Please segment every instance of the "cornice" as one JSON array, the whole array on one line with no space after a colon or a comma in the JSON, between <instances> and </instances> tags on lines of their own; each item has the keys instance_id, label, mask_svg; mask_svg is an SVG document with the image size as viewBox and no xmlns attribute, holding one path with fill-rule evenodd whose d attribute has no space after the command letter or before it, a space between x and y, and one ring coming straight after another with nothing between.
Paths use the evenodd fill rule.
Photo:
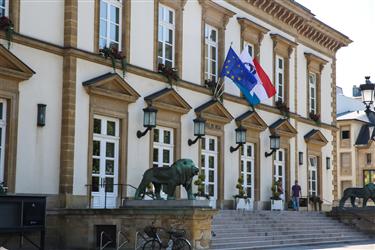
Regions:
<instances>
[{"instance_id":1,"label":"cornice","mask_svg":"<svg viewBox=\"0 0 375 250\"><path fill-rule=\"evenodd\" d=\"M339 48L346 46L352 42L348 37L315 18L313 13L306 8L292 0L248 0L244 1L232 0L225 0L230 4L284 31L294 36L299 40L306 43L310 46L330 56L334 56Z\"/></svg>"}]
</instances>

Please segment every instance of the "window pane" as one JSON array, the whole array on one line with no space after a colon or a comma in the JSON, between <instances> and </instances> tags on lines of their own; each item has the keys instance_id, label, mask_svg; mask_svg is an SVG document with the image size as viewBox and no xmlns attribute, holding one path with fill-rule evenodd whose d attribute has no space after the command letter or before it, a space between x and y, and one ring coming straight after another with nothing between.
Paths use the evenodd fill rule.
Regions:
<instances>
[{"instance_id":1,"label":"window pane","mask_svg":"<svg viewBox=\"0 0 375 250\"><path fill-rule=\"evenodd\" d=\"M246 178L247 182L247 185L251 185L251 175L247 175L247 180Z\"/></svg>"},{"instance_id":2,"label":"window pane","mask_svg":"<svg viewBox=\"0 0 375 250\"><path fill-rule=\"evenodd\" d=\"M214 185L209 185L209 191L208 189L209 196L214 196Z\"/></svg>"},{"instance_id":3,"label":"window pane","mask_svg":"<svg viewBox=\"0 0 375 250\"><path fill-rule=\"evenodd\" d=\"M4 103L0 102L0 119L3 119L3 104ZM1 1L2 0L0 0L0 1Z\"/></svg>"},{"instance_id":4,"label":"window pane","mask_svg":"<svg viewBox=\"0 0 375 250\"><path fill-rule=\"evenodd\" d=\"M107 35L107 24L104 20L100 20L100 36L106 37Z\"/></svg>"},{"instance_id":5,"label":"window pane","mask_svg":"<svg viewBox=\"0 0 375 250\"><path fill-rule=\"evenodd\" d=\"M95 174L99 174L100 168L100 159L93 159L92 173Z\"/></svg>"},{"instance_id":6,"label":"window pane","mask_svg":"<svg viewBox=\"0 0 375 250\"><path fill-rule=\"evenodd\" d=\"M213 156L209 156L209 168L212 168L213 170L214 166L214 157Z\"/></svg>"},{"instance_id":7,"label":"window pane","mask_svg":"<svg viewBox=\"0 0 375 250\"><path fill-rule=\"evenodd\" d=\"M214 42L218 41L217 40L216 35L217 37L217 33L216 30L211 30L210 40Z\"/></svg>"},{"instance_id":8,"label":"window pane","mask_svg":"<svg viewBox=\"0 0 375 250\"><path fill-rule=\"evenodd\" d=\"M211 47L211 58L209 59L216 60L216 47L212 46Z\"/></svg>"},{"instance_id":9,"label":"window pane","mask_svg":"<svg viewBox=\"0 0 375 250\"><path fill-rule=\"evenodd\" d=\"M252 198L251 195L251 188L250 187L246 189L247 191L247 196L248 198Z\"/></svg>"},{"instance_id":10,"label":"window pane","mask_svg":"<svg viewBox=\"0 0 375 250\"><path fill-rule=\"evenodd\" d=\"M105 173L107 175L114 175L114 160L106 160L106 164Z\"/></svg>"},{"instance_id":11,"label":"window pane","mask_svg":"<svg viewBox=\"0 0 375 250\"><path fill-rule=\"evenodd\" d=\"M116 127L114 126L116 126L115 122L111 121L107 121L107 135L115 136Z\"/></svg>"},{"instance_id":12,"label":"window pane","mask_svg":"<svg viewBox=\"0 0 375 250\"><path fill-rule=\"evenodd\" d=\"M283 155L282 151L279 151L278 153L279 159L279 161L283 161Z\"/></svg>"},{"instance_id":13,"label":"window pane","mask_svg":"<svg viewBox=\"0 0 375 250\"><path fill-rule=\"evenodd\" d=\"M159 142L159 129L154 129L154 142Z\"/></svg>"},{"instance_id":14,"label":"window pane","mask_svg":"<svg viewBox=\"0 0 375 250\"><path fill-rule=\"evenodd\" d=\"M159 6L159 14L158 17L160 23L163 19L164 8L161 6Z\"/></svg>"},{"instance_id":15,"label":"window pane","mask_svg":"<svg viewBox=\"0 0 375 250\"><path fill-rule=\"evenodd\" d=\"M94 119L94 133L99 134L101 134L101 120L99 119Z\"/></svg>"},{"instance_id":16,"label":"window pane","mask_svg":"<svg viewBox=\"0 0 375 250\"><path fill-rule=\"evenodd\" d=\"M251 173L251 163L249 160L247 163L247 172L250 173Z\"/></svg>"},{"instance_id":17,"label":"window pane","mask_svg":"<svg viewBox=\"0 0 375 250\"><path fill-rule=\"evenodd\" d=\"M93 144L93 155L96 156L100 156L100 143L99 141L95 141L94 139Z\"/></svg>"},{"instance_id":18,"label":"window pane","mask_svg":"<svg viewBox=\"0 0 375 250\"><path fill-rule=\"evenodd\" d=\"M173 67L172 61L168 60L165 60L165 66L169 67Z\"/></svg>"},{"instance_id":19,"label":"window pane","mask_svg":"<svg viewBox=\"0 0 375 250\"><path fill-rule=\"evenodd\" d=\"M171 24L173 24L173 12L172 11L168 11L169 17L169 21L167 21Z\"/></svg>"},{"instance_id":20,"label":"window pane","mask_svg":"<svg viewBox=\"0 0 375 250\"><path fill-rule=\"evenodd\" d=\"M165 149L163 151L163 163L168 163L169 165L170 161L170 151Z\"/></svg>"},{"instance_id":21,"label":"window pane","mask_svg":"<svg viewBox=\"0 0 375 250\"><path fill-rule=\"evenodd\" d=\"M253 147L249 146L247 148L247 156L251 157L252 155L252 148Z\"/></svg>"},{"instance_id":22,"label":"window pane","mask_svg":"<svg viewBox=\"0 0 375 250\"><path fill-rule=\"evenodd\" d=\"M173 42L173 30L169 29L166 29L167 34L166 38L166 42L170 44L174 43Z\"/></svg>"},{"instance_id":23,"label":"window pane","mask_svg":"<svg viewBox=\"0 0 375 250\"><path fill-rule=\"evenodd\" d=\"M205 167L205 155L202 154L201 157L201 167Z\"/></svg>"},{"instance_id":24,"label":"window pane","mask_svg":"<svg viewBox=\"0 0 375 250\"><path fill-rule=\"evenodd\" d=\"M111 142L107 142L106 145L106 157L114 157L115 149L115 144Z\"/></svg>"},{"instance_id":25,"label":"window pane","mask_svg":"<svg viewBox=\"0 0 375 250\"><path fill-rule=\"evenodd\" d=\"M278 80L279 86L281 89L281 85L283 84L283 77L282 73L279 73L278 76Z\"/></svg>"},{"instance_id":26,"label":"window pane","mask_svg":"<svg viewBox=\"0 0 375 250\"><path fill-rule=\"evenodd\" d=\"M206 138L202 138L201 143L202 141L202 149L205 149L206 147Z\"/></svg>"},{"instance_id":27,"label":"window pane","mask_svg":"<svg viewBox=\"0 0 375 250\"><path fill-rule=\"evenodd\" d=\"M119 26L114 24L110 24L110 39L115 41L119 41Z\"/></svg>"},{"instance_id":28,"label":"window pane","mask_svg":"<svg viewBox=\"0 0 375 250\"><path fill-rule=\"evenodd\" d=\"M278 60L278 68L281 69L283 68L283 61L280 57Z\"/></svg>"},{"instance_id":29,"label":"window pane","mask_svg":"<svg viewBox=\"0 0 375 250\"><path fill-rule=\"evenodd\" d=\"M242 173L244 171L243 167L244 165L244 161L241 161L240 165L240 169Z\"/></svg>"},{"instance_id":30,"label":"window pane","mask_svg":"<svg viewBox=\"0 0 375 250\"><path fill-rule=\"evenodd\" d=\"M107 17L107 3L103 2L105 1L100 1L100 17L104 19L108 18Z\"/></svg>"},{"instance_id":31,"label":"window pane","mask_svg":"<svg viewBox=\"0 0 375 250\"><path fill-rule=\"evenodd\" d=\"M99 47L102 48L104 48L105 47L107 42L106 40L107 39L101 38L99 43Z\"/></svg>"},{"instance_id":32,"label":"window pane","mask_svg":"<svg viewBox=\"0 0 375 250\"><path fill-rule=\"evenodd\" d=\"M214 75L216 75L216 62L215 61L211 61L211 73Z\"/></svg>"},{"instance_id":33,"label":"window pane","mask_svg":"<svg viewBox=\"0 0 375 250\"><path fill-rule=\"evenodd\" d=\"M158 162L159 157L158 152L159 154L158 148L154 148L153 151L153 162Z\"/></svg>"},{"instance_id":34,"label":"window pane","mask_svg":"<svg viewBox=\"0 0 375 250\"><path fill-rule=\"evenodd\" d=\"M209 150L211 151L215 151L215 140L213 139L209 139Z\"/></svg>"},{"instance_id":35,"label":"window pane","mask_svg":"<svg viewBox=\"0 0 375 250\"><path fill-rule=\"evenodd\" d=\"M214 183L214 171L211 171L210 169L209 174L209 180L208 181L212 183L213 181Z\"/></svg>"},{"instance_id":36,"label":"window pane","mask_svg":"<svg viewBox=\"0 0 375 250\"><path fill-rule=\"evenodd\" d=\"M94 177L93 175L92 180L92 191L94 192L98 192L99 190L99 177Z\"/></svg>"},{"instance_id":37,"label":"window pane","mask_svg":"<svg viewBox=\"0 0 375 250\"><path fill-rule=\"evenodd\" d=\"M171 132L166 130L164 132L164 143L167 144L171 144Z\"/></svg>"},{"instance_id":38,"label":"window pane","mask_svg":"<svg viewBox=\"0 0 375 250\"><path fill-rule=\"evenodd\" d=\"M110 18L111 22L118 24L119 24L119 8L118 8L114 6L110 6Z\"/></svg>"},{"instance_id":39,"label":"window pane","mask_svg":"<svg viewBox=\"0 0 375 250\"><path fill-rule=\"evenodd\" d=\"M171 45L165 44L165 58L171 60L172 60L172 54L173 54L172 50L173 50Z\"/></svg>"},{"instance_id":40,"label":"window pane","mask_svg":"<svg viewBox=\"0 0 375 250\"><path fill-rule=\"evenodd\" d=\"M105 184L106 192L113 192L114 190L114 178L110 177L106 177L105 180L106 183Z\"/></svg>"},{"instance_id":41,"label":"window pane","mask_svg":"<svg viewBox=\"0 0 375 250\"><path fill-rule=\"evenodd\" d=\"M282 168L282 167L280 164L278 167L278 172L279 176L282 176L283 175L282 171L283 173Z\"/></svg>"}]
</instances>

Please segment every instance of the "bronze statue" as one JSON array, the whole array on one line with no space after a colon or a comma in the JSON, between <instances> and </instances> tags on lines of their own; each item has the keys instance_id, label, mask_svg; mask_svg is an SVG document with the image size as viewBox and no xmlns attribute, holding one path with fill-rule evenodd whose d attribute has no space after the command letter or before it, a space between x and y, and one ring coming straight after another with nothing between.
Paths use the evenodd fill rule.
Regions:
<instances>
[{"instance_id":1,"label":"bronze statue","mask_svg":"<svg viewBox=\"0 0 375 250\"><path fill-rule=\"evenodd\" d=\"M163 184L163 191L168 195L167 199L171 200L175 199L175 192L176 186L183 185L188 195L188 200L193 200L194 196L192 192L192 178L199 173L199 169L195 165L192 160L188 159L180 159L171 165L171 167L163 167L151 168L145 171L141 182L139 185L135 194L135 199L142 199L142 194L144 194L149 183L153 183L155 190L155 195L157 199L161 199L160 194L161 188Z\"/></svg>"},{"instance_id":2,"label":"bronze statue","mask_svg":"<svg viewBox=\"0 0 375 250\"><path fill-rule=\"evenodd\" d=\"M366 207L367 203L367 202L370 198L374 203L375 201L375 184L371 183L370 183L361 188L346 188L344 192L343 196L340 201L340 205L338 206L343 207L346 201L350 196L352 207L356 207L355 202L356 197L361 198L363 198L363 207Z\"/></svg>"}]
</instances>

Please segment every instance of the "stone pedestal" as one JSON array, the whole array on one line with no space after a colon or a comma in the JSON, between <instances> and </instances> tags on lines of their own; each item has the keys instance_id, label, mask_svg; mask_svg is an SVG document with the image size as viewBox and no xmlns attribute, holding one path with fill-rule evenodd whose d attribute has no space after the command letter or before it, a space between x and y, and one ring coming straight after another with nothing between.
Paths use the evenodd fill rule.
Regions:
<instances>
[{"instance_id":1,"label":"stone pedestal","mask_svg":"<svg viewBox=\"0 0 375 250\"><path fill-rule=\"evenodd\" d=\"M130 241L127 245L125 249L134 249L136 232L140 231L143 232L144 227L153 224L157 227L185 229L187 233L187 237L194 249L209 249L211 238L211 229L212 217L218 211L207 207L183 207L153 206L142 206L126 207L118 209L60 209L48 211L47 218L46 249L96 249L97 241L97 234L96 230L98 225L115 225L117 232L121 231L127 235Z\"/></svg>"},{"instance_id":2,"label":"stone pedestal","mask_svg":"<svg viewBox=\"0 0 375 250\"><path fill-rule=\"evenodd\" d=\"M363 232L367 233L371 235L375 235L375 207L357 208L343 207L345 208L334 207L328 215L333 217L339 220L344 223L355 227L359 230Z\"/></svg>"}]
</instances>

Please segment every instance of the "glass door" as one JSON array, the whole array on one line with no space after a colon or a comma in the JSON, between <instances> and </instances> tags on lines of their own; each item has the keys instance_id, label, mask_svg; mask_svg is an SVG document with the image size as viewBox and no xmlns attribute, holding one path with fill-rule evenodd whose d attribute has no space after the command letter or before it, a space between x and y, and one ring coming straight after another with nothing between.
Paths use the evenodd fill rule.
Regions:
<instances>
[{"instance_id":1,"label":"glass door","mask_svg":"<svg viewBox=\"0 0 375 250\"><path fill-rule=\"evenodd\" d=\"M210 196L210 205L214 208L216 208L216 203L218 196L218 189L217 185L218 181L217 171L218 161L218 141L217 137L211 136L206 136L200 141L202 142L201 157L201 171L204 171L205 179L205 193Z\"/></svg>"},{"instance_id":2,"label":"glass door","mask_svg":"<svg viewBox=\"0 0 375 250\"><path fill-rule=\"evenodd\" d=\"M284 149L280 149L275 152L274 169L274 180L280 180L282 184L283 194L279 195L282 200L285 200L285 151Z\"/></svg>"}]
</instances>

